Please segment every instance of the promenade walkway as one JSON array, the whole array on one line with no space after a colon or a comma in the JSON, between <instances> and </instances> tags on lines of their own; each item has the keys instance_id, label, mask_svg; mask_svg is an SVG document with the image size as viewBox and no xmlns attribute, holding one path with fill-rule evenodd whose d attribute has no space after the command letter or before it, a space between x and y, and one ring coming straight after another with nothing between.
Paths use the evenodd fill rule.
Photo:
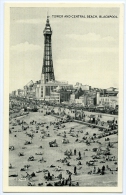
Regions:
<instances>
[{"instance_id":1,"label":"promenade walkway","mask_svg":"<svg viewBox=\"0 0 126 195\"><path fill-rule=\"evenodd\" d=\"M89 125L90 127L94 127L102 129L110 129L107 127L98 125L86 122L78 120L75 120L74 118L73 122L80 123L80 124ZM53 116L57 118L63 118L59 116L54 114L51 114L51 116ZM117 127L118 129L118 125L116 125Z\"/></svg>"}]
</instances>

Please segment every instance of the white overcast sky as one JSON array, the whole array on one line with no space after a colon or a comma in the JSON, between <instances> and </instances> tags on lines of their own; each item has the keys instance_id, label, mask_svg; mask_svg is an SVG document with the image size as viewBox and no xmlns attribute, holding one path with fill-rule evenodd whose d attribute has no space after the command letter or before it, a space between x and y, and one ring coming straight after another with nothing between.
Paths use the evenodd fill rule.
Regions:
<instances>
[{"instance_id":1,"label":"white overcast sky","mask_svg":"<svg viewBox=\"0 0 126 195\"><path fill-rule=\"evenodd\" d=\"M71 84L75 84L77 82L90 85L94 87L106 88L111 87L118 87L119 77L119 8L82 8L84 7L76 8L22 8L10 8L10 58L9 81L10 92L16 89L21 88L31 80L35 81L40 79L43 60L44 40L43 31L46 23L47 11L49 15L51 27L53 31L52 38L52 50L54 71L56 80L67 81ZM118 18L109 19L103 18L89 19L85 18L55 18L51 15L117 15Z\"/></svg>"}]
</instances>

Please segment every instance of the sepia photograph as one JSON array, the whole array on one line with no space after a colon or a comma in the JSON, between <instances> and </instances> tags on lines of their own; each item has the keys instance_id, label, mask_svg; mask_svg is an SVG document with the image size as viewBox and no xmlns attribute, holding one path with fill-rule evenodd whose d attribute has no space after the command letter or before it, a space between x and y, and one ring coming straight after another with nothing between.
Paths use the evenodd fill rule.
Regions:
<instances>
[{"instance_id":1,"label":"sepia photograph","mask_svg":"<svg viewBox=\"0 0 126 195\"><path fill-rule=\"evenodd\" d=\"M75 4L71 3L61 4L55 3L51 4L43 3L5 3L5 41L4 88L4 155L3 186L4 192L122 192L122 167L123 163L122 159L123 143L123 4Z\"/></svg>"}]
</instances>

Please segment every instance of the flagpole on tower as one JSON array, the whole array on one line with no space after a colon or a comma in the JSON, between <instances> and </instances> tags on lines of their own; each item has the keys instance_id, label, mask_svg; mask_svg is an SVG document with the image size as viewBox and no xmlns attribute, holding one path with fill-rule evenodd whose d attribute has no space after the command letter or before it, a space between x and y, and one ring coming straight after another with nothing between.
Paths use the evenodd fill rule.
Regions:
<instances>
[{"instance_id":1,"label":"flagpole on tower","mask_svg":"<svg viewBox=\"0 0 126 195\"><path fill-rule=\"evenodd\" d=\"M47 19L49 19L49 11L47 11Z\"/></svg>"}]
</instances>

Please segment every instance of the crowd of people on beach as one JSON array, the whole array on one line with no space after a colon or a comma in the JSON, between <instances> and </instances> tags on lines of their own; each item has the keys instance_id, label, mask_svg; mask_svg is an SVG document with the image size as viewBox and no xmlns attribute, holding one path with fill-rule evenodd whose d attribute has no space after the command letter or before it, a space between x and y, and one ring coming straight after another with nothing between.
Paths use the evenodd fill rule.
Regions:
<instances>
[{"instance_id":1,"label":"crowd of people on beach","mask_svg":"<svg viewBox=\"0 0 126 195\"><path fill-rule=\"evenodd\" d=\"M37 152L34 154L31 153L31 156L27 157L27 162L30 164L25 164L24 167L18 167L20 171L25 171L26 175L22 174L20 180L26 179L28 186L36 186L34 185L43 186L80 186L80 180L75 179L77 175L81 173L83 166L86 166L88 171L84 174L93 175L97 175L95 174L104 175L109 172L113 174L118 171L117 161L118 161L117 157L111 154L111 149L115 143L111 141L110 136L118 133L118 129L112 129L107 132L106 133L106 129L99 129L99 133L90 134L88 131L79 130L73 127L69 128L69 130L66 130L66 125L64 122L63 118L57 118L53 121L45 122L40 122L34 119L28 122L24 119L13 119L13 117L10 121L10 125L9 132L11 136L14 136L14 139L18 139L18 133L22 132L31 140L26 140L22 148L24 152L19 152L18 156L21 158L25 155L25 150L27 149L27 145L34 144L34 137L38 137L38 145L45 139L48 141L48 148L44 148L44 146L39 146L39 148L44 149L43 152ZM42 156L42 158L38 159L38 163L47 163L48 159L46 156L48 156L48 150L50 147L55 149L62 144L68 146L64 153L64 158L60 159L53 159L54 163L50 165L47 169L33 171L30 175L29 168L33 169L32 168L31 161L35 161L37 156ZM37 174L41 173L43 171L44 175L43 181L38 183L34 182L34 177L37 177ZM86 147L83 152L79 150L75 145L80 143L85 143ZM9 168L10 172L9 177L18 177L18 174L11 174L11 170L13 169L13 164L10 162ZM69 148L70 138L74 139L74 148ZM15 150L15 145L9 145L9 151L12 152ZM102 149L102 143L99 139L105 137L104 149ZM44 114L47 110L47 105L41 109L43 110L43 117L47 117ZM112 161L115 167L114 169L109 167L109 162ZM89 152L93 152L94 155L90 156L90 161L87 157ZM62 143L57 143L58 137L61 137ZM97 148L89 147L94 144L97 144ZM113 122L115 124L118 122L114 119ZM52 131L55 136L55 138L52 137ZM100 166L100 163L104 163L104 165ZM65 165L65 169L64 170L63 165ZM43 153L46 155L43 157ZM50 137L52 139L50 142ZM57 163L59 164L57 167Z\"/></svg>"}]
</instances>

